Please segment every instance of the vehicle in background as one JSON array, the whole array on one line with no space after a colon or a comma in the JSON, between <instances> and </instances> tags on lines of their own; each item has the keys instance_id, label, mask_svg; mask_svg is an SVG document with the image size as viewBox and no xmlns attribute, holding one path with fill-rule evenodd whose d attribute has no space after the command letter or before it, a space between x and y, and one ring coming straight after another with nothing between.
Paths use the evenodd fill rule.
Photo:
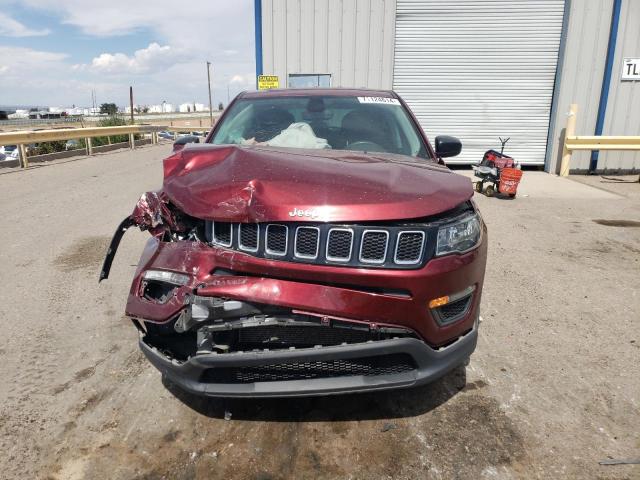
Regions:
<instances>
[{"instance_id":1,"label":"vehicle in background","mask_svg":"<svg viewBox=\"0 0 640 480\"><path fill-rule=\"evenodd\" d=\"M158 137L165 139L172 140L174 139L174 134L168 131L161 131L157 133Z\"/></svg>"},{"instance_id":2,"label":"vehicle in background","mask_svg":"<svg viewBox=\"0 0 640 480\"><path fill-rule=\"evenodd\" d=\"M122 236L129 226L137 226L151 234L135 273L125 310L138 330L140 349L167 380L194 394L227 397L305 396L402 388L426 384L467 362L477 343L481 296L487 256L486 228L475 204L470 180L447 169L441 158L458 155L462 144L453 137L437 136L433 148L405 103L394 92L319 88L242 93L233 101L201 145L197 136L178 138L172 155L165 160L163 189L143 194L130 216L120 224L109 247L99 279L106 279Z\"/></svg>"},{"instance_id":3,"label":"vehicle in background","mask_svg":"<svg viewBox=\"0 0 640 480\"><path fill-rule=\"evenodd\" d=\"M74 139L70 139L72 140L67 140L67 142L65 144L65 150L72 150L81 148L81 145L79 141Z\"/></svg>"},{"instance_id":4,"label":"vehicle in background","mask_svg":"<svg viewBox=\"0 0 640 480\"><path fill-rule=\"evenodd\" d=\"M5 145L0 147L0 161L5 160L7 161L19 159L19 150L17 145Z\"/></svg>"},{"instance_id":5,"label":"vehicle in background","mask_svg":"<svg viewBox=\"0 0 640 480\"><path fill-rule=\"evenodd\" d=\"M7 156L10 156L13 152L18 150L17 145L3 145L5 146L0 146L0 154L3 154Z\"/></svg>"}]
</instances>

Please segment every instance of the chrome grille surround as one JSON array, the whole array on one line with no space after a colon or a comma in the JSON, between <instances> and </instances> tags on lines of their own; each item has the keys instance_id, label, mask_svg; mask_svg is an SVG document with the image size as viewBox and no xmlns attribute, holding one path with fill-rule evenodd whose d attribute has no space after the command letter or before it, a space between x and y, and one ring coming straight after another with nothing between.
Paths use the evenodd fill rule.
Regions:
<instances>
[{"instance_id":1,"label":"chrome grille surround","mask_svg":"<svg viewBox=\"0 0 640 480\"><path fill-rule=\"evenodd\" d=\"M386 230L380 230L368 229L363 232L360 246L359 259L361 263L381 264L385 262L387 254L389 242L389 232ZM380 241L384 236L384 246L383 251L380 255ZM374 238L376 240L367 240L370 238Z\"/></svg>"},{"instance_id":2,"label":"chrome grille surround","mask_svg":"<svg viewBox=\"0 0 640 480\"><path fill-rule=\"evenodd\" d=\"M287 225L279 224L267 224L265 231L265 252L269 255L279 256L283 256L287 255L288 249L288 243L289 229ZM284 249L274 249L270 248L270 244L269 240L271 239L273 243L275 234L270 236L270 231L276 228L284 228Z\"/></svg>"},{"instance_id":3,"label":"chrome grille surround","mask_svg":"<svg viewBox=\"0 0 640 480\"><path fill-rule=\"evenodd\" d=\"M394 263L402 265L410 265L415 264L420 262L425 245L425 232L420 230L405 230L398 233L395 250L394 257ZM408 235L421 235L422 239L420 243L420 248L416 255L415 260L411 260L403 259L399 258L399 249L403 248L402 243L403 237Z\"/></svg>"},{"instance_id":4,"label":"chrome grille surround","mask_svg":"<svg viewBox=\"0 0 640 480\"><path fill-rule=\"evenodd\" d=\"M318 227L304 226L298 226L295 231L294 244L294 256L298 258L304 259L308 259L312 260L317 258L319 254L320 246L320 230ZM302 238L305 232L315 232L316 236L314 254L304 253L300 253L298 244L300 241L300 248L306 248L308 242L313 240Z\"/></svg>"},{"instance_id":5,"label":"chrome grille surround","mask_svg":"<svg viewBox=\"0 0 640 480\"><path fill-rule=\"evenodd\" d=\"M349 228L337 228L330 228L327 235L325 258L330 261L339 262L347 262L351 259L353 251L354 235L353 229ZM332 244L331 238L333 232L342 232L349 233L350 237L349 252L347 256L332 255L330 252L331 247L335 245L335 243ZM334 242L338 242L335 239Z\"/></svg>"},{"instance_id":6,"label":"chrome grille surround","mask_svg":"<svg viewBox=\"0 0 640 480\"><path fill-rule=\"evenodd\" d=\"M216 245L226 247L230 247L233 243L233 234L234 232L233 223L230 224L226 222L212 222L212 228L211 226L212 236L212 242ZM221 236L221 232L218 232L218 228L224 228L227 224L230 230L229 237L229 242L222 241Z\"/></svg>"},{"instance_id":7,"label":"chrome grille surround","mask_svg":"<svg viewBox=\"0 0 640 480\"><path fill-rule=\"evenodd\" d=\"M239 223L238 226L238 243L239 249L244 251L251 252L257 252L259 248L260 240L260 229L258 224L247 224ZM255 247L244 244L243 235L246 231L248 235L252 235L249 230L255 228Z\"/></svg>"}]
</instances>

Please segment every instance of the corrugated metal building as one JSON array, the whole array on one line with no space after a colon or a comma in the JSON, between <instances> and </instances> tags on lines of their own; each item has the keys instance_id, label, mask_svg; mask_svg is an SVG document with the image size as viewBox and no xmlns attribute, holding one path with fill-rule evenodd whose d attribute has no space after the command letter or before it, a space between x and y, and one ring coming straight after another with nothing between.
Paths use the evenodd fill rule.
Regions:
<instances>
[{"instance_id":1,"label":"corrugated metal building","mask_svg":"<svg viewBox=\"0 0 640 480\"><path fill-rule=\"evenodd\" d=\"M322 86L394 89L409 103L428 135L448 134L461 137L464 152L450 163L474 163L480 160L484 151L499 145L498 136L511 137L506 151L525 164L542 165L553 173L559 168L563 130L569 105L576 102L579 106L577 134L640 135L640 84L621 80L623 58L640 56L640 0L256 0L256 74L278 75L281 87ZM640 170L640 156L632 152L603 152L594 160L588 151L575 154L572 169L587 170L595 165L600 170Z\"/></svg>"}]
</instances>

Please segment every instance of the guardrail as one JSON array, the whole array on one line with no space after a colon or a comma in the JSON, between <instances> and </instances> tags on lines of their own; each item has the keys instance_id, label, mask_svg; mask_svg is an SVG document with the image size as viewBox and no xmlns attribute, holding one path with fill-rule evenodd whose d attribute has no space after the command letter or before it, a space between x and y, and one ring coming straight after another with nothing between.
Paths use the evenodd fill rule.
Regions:
<instances>
[{"instance_id":1,"label":"guardrail","mask_svg":"<svg viewBox=\"0 0 640 480\"><path fill-rule=\"evenodd\" d=\"M572 104L568 113L567 125L566 125L562 159L560 171L560 176L569 176L572 151L577 150L586 150L590 151L599 150L610 150L627 151L640 150L640 136L575 136L575 129L578 108L577 104Z\"/></svg>"},{"instance_id":2,"label":"guardrail","mask_svg":"<svg viewBox=\"0 0 640 480\"><path fill-rule=\"evenodd\" d=\"M157 144L159 131L168 131L176 133L190 131L208 131L211 127L207 126L201 127L177 127L142 125L129 125L124 126L58 129L31 131L20 131L0 133L0 145L18 145L20 156L20 164L23 169L29 167L26 145L33 143L40 143L63 140L85 139L86 149L88 156L93 154L92 138L99 137L107 137L119 135L129 135L129 144L131 149L135 148L134 134L151 134L152 144Z\"/></svg>"}]
</instances>

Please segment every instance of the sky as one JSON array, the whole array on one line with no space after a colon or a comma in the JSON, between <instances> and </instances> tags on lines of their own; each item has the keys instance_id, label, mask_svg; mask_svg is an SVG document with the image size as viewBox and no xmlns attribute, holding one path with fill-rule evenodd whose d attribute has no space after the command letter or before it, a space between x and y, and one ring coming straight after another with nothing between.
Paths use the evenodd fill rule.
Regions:
<instances>
[{"instance_id":1,"label":"sky","mask_svg":"<svg viewBox=\"0 0 640 480\"><path fill-rule=\"evenodd\" d=\"M98 104L112 102L122 107L129 104L129 85L134 87L134 103L141 105L159 104L163 101L176 105L187 102L208 103L206 60L212 62L212 89L215 107L220 101L227 105L227 86L232 97L240 91L255 88L255 60L253 0L192 0L184 3L162 0L0 0L0 105L77 106L91 106L91 91L95 91Z\"/></svg>"}]
</instances>

